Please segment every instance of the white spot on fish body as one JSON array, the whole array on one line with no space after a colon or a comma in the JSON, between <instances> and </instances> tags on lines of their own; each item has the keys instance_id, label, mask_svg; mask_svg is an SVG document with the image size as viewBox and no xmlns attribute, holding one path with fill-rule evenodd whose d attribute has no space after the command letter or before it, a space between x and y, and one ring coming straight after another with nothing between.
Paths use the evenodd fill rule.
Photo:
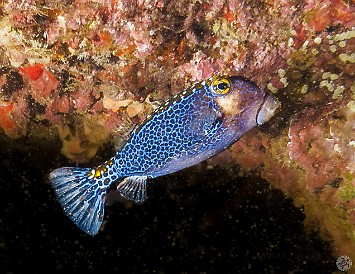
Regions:
<instances>
[{"instance_id":1,"label":"white spot on fish body","mask_svg":"<svg viewBox=\"0 0 355 274\"><path fill-rule=\"evenodd\" d=\"M89 177L89 179L93 179L95 175L95 169L92 169L91 174Z\"/></svg>"}]
</instances>

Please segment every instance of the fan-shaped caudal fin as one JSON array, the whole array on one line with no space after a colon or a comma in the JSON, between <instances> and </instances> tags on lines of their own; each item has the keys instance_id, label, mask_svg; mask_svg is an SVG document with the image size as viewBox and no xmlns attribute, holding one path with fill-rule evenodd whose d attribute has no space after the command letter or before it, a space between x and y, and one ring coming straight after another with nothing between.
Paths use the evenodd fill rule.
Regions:
<instances>
[{"instance_id":1,"label":"fan-shaped caudal fin","mask_svg":"<svg viewBox=\"0 0 355 274\"><path fill-rule=\"evenodd\" d=\"M104 211L104 202L107 186L99 183L98 179L91 174L92 169L86 168L75 168L65 167L54 170L50 175L52 186L59 201L67 216L81 229L85 232L93 236L97 234L103 221Z\"/></svg>"}]
</instances>

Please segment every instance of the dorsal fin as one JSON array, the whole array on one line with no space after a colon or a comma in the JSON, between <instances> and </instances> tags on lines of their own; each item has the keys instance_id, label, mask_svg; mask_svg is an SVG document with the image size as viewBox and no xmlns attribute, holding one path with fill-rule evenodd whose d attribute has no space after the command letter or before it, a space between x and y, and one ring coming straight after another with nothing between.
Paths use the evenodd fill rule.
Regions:
<instances>
[{"instance_id":1,"label":"dorsal fin","mask_svg":"<svg viewBox=\"0 0 355 274\"><path fill-rule=\"evenodd\" d=\"M137 126L130 118L126 113L113 113L111 117L105 122L107 123L111 123L107 126L115 128L112 134L114 146L115 150L118 151L121 149L131 136L134 130Z\"/></svg>"}]
</instances>

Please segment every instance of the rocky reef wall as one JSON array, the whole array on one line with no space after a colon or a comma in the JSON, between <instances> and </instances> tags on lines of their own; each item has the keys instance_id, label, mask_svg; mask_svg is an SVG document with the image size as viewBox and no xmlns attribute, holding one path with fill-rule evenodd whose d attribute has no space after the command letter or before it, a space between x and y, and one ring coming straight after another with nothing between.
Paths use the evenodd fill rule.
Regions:
<instances>
[{"instance_id":1,"label":"rocky reef wall","mask_svg":"<svg viewBox=\"0 0 355 274\"><path fill-rule=\"evenodd\" d=\"M0 8L0 133L15 142L23 138L39 139L62 144L58 151L75 163L86 163L94 157L100 147L111 142L118 147L126 138L130 128L141 121L163 101L196 81L200 81L217 73L244 76L256 82L259 86L269 90L282 102L282 110L265 127L251 131L232 147L209 161L226 169L235 164L240 165L244 174L260 175L293 199L296 205L302 207L307 216L306 223L310 229L317 227L325 238L334 242L334 252L338 255L345 254L355 259L355 29L355 6L353 1L334 0L312 1L240 1L236 0L190 1L38 1L34 0L18 1L5 0Z\"/></svg>"}]
</instances>

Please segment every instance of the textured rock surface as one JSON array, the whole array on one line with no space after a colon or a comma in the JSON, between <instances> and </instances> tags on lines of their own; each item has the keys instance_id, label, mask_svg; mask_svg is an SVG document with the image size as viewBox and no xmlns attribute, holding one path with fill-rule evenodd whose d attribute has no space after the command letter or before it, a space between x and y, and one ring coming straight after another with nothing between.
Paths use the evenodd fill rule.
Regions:
<instances>
[{"instance_id":1,"label":"textured rock surface","mask_svg":"<svg viewBox=\"0 0 355 274\"><path fill-rule=\"evenodd\" d=\"M193 83L219 73L244 75L277 95L283 106L280 114L261 130L253 130L227 151L211 160L213 165L220 165L227 170L236 163L241 167L240 174L260 175L293 199L296 205L302 207L307 217L306 223L310 229L319 229L324 238L334 241L335 255L345 254L355 259L355 85L354 81L355 65L355 7L352 1L333 0L313 1L148 1L67 1L58 3L54 1L17 1L5 0L0 7L0 123L2 138L15 142L26 139L41 140L52 144L63 143L58 149L69 159L79 163L98 160L95 156L100 147L111 142L119 143L127 137L127 132L132 125L141 121L162 101Z\"/></svg>"}]
</instances>

